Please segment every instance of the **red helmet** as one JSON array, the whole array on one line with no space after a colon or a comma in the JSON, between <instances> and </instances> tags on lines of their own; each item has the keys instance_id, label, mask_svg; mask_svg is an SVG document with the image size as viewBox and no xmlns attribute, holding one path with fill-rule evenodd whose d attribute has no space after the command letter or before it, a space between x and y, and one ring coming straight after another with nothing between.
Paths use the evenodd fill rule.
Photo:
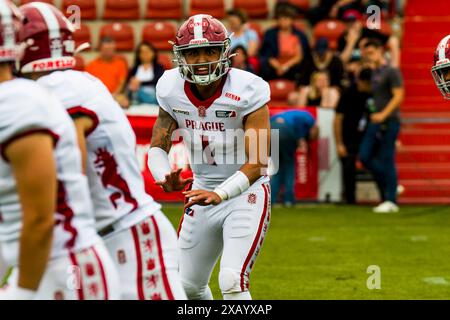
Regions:
<instances>
[{"instance_id":1,"label":"red helmet","mask_svg":"<svg viewBox=\"0 0 450 320\"><path fill-rule=\"evenodd\" d=\"M207 85L219 79L229 71L230 65L230 41L227 30L223 24L218 20L209 15L203 14L198 14L189 18L182 24L177 33L175 42L173 45L173 49L182 77L187 81L202 85ZM213 62L196 64L188 64L183 54L184 50L205 47L221 47L221 54L219 60ZM208 75L196 75L194 71L194 67L199 65L204 66L208 66L209 70ZM215 64L214 70L211 70Z\"/></svg>"},{"instance_id":2,"label":"red helmet","mask_svg":"<svg viewBox=\"0 0 450 320\"><path fill-rule=\"evenodd\" d=\"M20 11L24 17L23 23L24 27L20 35L20 40L26 44L25 51L21 60L20 67L20 71L23 73L42 72L72 68L76 65L76 60L74 56L75 50L75 42L72 36L75 29L74 25L56 8L50 4L38 2L33 2L19 7Z\"/></svg>"},{"instance_id":3,"label":"red helmet","mask_svg":"<svg viewBox=\"0 0 450 320\"><path fill-rule=\"evenodd\" d=\"M444 97L446 99L450 99L450 78L447 78L447 73L449 77L450 75L450 35L446 35L440 42L435 52L434 57L434 62L433 66L431 70L433 77L438 88Z\"/></svg>"},{"instance_id":4,"label":"red helmet","mask_svg":"<svg viewBox=\"0 0 450 320\"><path fill-rule=\"evenodd\" d=\"M13 61L20 59L20 54L19 35L22 25L22 17L17 7L13 3L8 0L0 0L0 62Z\"/></svg>"}]
</instances>

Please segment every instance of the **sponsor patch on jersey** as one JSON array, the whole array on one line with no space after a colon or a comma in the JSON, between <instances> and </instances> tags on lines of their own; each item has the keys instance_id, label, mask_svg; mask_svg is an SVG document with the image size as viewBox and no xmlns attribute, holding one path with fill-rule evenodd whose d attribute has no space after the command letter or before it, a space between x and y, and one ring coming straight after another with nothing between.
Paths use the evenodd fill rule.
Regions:
<instances>
[{"instance_id":1,"label":"sponsor patch on jersey","mask_svg":"<svg viewBox=\"0 0 450 320\"><path fill-rule=\"evenodd\" d=\"M194 210L191 208L187 208L185 212L185 214L190 216L193 217L194 215Z\"/></svg>"},{"instance_id":2,"label":"sponsor patch on jersey","mask_svg":"<svg viewBox=\"0 0 450 320\"><path fill-rule=\"evenodd\" d=\"M189 111L180 109L173 109L174 114L175 113L178 113L186 115L189 115L190 114Z\"/></svg>"},{"instance_id":3,"label":"sponsor patch on jersey","mask_svg":"<svg viewBox=\"0 0 450 320\"><path fill-rule=\"evenodd\" d=\"M236 118L237 116L237 114L235 110L217 110L216 113L216 117L221 118Z\"/></svg>"}]
</instances>

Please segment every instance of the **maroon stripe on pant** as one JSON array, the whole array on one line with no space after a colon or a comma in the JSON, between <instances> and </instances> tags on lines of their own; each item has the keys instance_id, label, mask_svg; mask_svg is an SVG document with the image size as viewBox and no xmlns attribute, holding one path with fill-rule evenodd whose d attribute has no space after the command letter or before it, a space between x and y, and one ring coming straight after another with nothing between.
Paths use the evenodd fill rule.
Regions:
<instances>
[{"instance_id":1,"label":"maroon stripe on pant","mask_svg":"<svg viewBox=\"0 0 450 320\"><path fill-rule=\"evenodd\" d=\"M151 219L154 226L155 234L157 242L158 251L160 263L162 277L167 296L168 296L168 300L174 300L174 298L166 272L166 271L161 243L159 229L156 220L154 216L151 216Z\"/></svg>"},{"instance_id":2,"label":"maroon stripe on pant","mask_svg":"<svg viewBox=\"0 0 450 320\"><path fill-rule=\"evenodd\" d=\"M102 283L105 295L105 300L107 300L109 299L107 282L106 280L105 271L101 260L97 253L97 252L93 246L92 249L92 250L96 258L101 273Z\"/></svg>"},{"instance_id":3,"label":"maroon stripe on pant","mask_svg":"<svg viewBox=\"0 0 450 320\"><path fill-rule=\"evenodd\" d=\"M259 225L257 233L252 245L252 246L242 268L241 273L241 279L240 284L242 292L243 291L245 290L245 272L250 261L254 254L258 244L260 240L262 230L266 217L268 210L267 211L268 205L268 192L267 188L264 183L262 186L264 190L264 206Z\"/></svg>"},{"instance_id":4,"label":"maroon stripe on pant","mask_svg":"<svg viewBox=\"0 0 450 320\"><path fill-rule=\"evenodd\" d=\"M136 225L135 227L134 225L131 229L135 246L135 248L137 259L137 277L136 281L137 281L138 296L139 300L145 300L144 290L143 285L143 276L142 259L140 245L138 233Z\"/></svg>"}]
</instances>

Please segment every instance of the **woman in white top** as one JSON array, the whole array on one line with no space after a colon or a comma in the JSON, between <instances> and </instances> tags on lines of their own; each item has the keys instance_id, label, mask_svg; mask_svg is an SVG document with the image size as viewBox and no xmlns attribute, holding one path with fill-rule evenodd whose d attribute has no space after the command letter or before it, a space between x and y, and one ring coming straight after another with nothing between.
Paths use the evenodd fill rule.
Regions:
<instances>
[{"instance_id":1,"label":"woman in white top","mask_svg":"<svg viewBox=\"0 0 450 320\"><path fill-rule=\"evenodd\" d=\"M135 54L135 62L128 75L126 83L127 92L132 105L143 104L157 104L155 90L157 82L164 72L164 67L157 62L157 50L149 43L143 42L137 46Z\"/></svg>"}]
</instances>

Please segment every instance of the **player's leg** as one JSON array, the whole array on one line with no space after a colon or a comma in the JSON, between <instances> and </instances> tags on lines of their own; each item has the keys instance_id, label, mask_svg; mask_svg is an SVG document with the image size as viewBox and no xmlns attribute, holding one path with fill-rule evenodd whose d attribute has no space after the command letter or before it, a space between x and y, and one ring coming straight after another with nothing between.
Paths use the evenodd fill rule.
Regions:
<instances>
[{"instance_id":1,"label":"player's leg","mask_svg":"<svg viewBox=\"0 0 450 320\"><path fill-rule=\"evenodd\" d=\"M50 260L45 273L42 279L35 299L40 300L116 300L120 299L120 286L118 273L110 256L102 241L96 244L96 245L78 252L71 253L67 256L60 257ZM16 268L13 273L17 274Z\"/></svg>"},{"instance_id":2,"label":"player's leg","mask_svg":"<svg viewBox=\"0 0 450 320\"><path fill-rule=\"evenodd\" d=\"M133 300L163 300L186 299L179 277L178 270L176 235L171 224L159 210L153 215L146 218L135 225L105 238L106 244L111 255L114 259L117 269L120 275L122 294L122 299Z\"/></svg>"},{"instance_id":3,"label":"player's leg","mask_svg":"<svg viewBox=\"0 0 450 320\"><path fill-rule=\"evenodd\" d=\"M224 247L221 261L219 277L219 283L223 296L225 300L250 300L251 296L249 290L249 279L252 268L261 249L268 227L270 219L270 191L269 184L266 183L249 190L240 196L230 200L230 212L225 221L223 228L223 233Z\"/></svg>"},{"instance_id":4,"label":"player's leg","mask_svg":"<svg viewBox=\"0 0 450 320\"><path fill-rule=\"evenodd\" d=\"M226 202L215 207L206 207L194 206L185 212L181 225L178 241L180 264L179 262L181 280L188 299L193 300L212 300L213 298L208 284L215 265L222 250L223 245L222 240L222 229L220 223L217 222Z\"/></svg>"}]
</instances>

